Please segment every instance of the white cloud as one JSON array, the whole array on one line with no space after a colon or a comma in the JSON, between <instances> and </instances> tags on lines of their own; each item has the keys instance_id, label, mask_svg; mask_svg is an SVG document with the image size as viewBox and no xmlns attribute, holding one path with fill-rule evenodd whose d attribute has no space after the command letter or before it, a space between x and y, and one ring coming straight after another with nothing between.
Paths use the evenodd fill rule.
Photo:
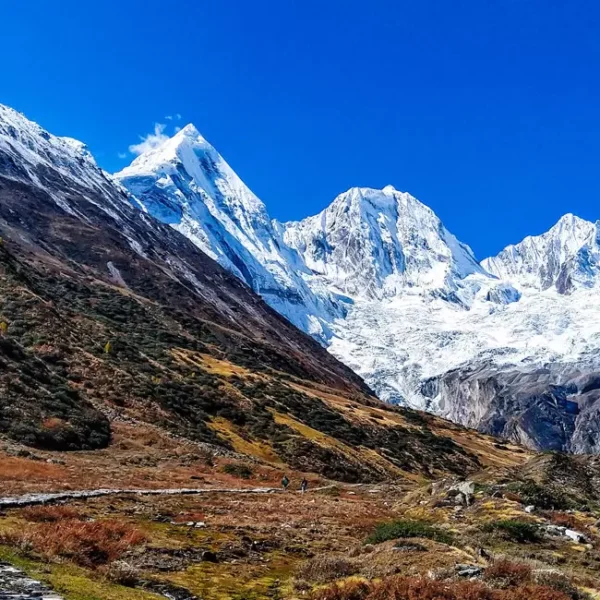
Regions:
<instances>
[{"instance_id":1,"label":"white cloud","mask_svg":"<svg viewBox=\"0 0 600 600\"><path fill-rule=\"evenodd\" d=\"M161 123L155 123L153 132L148 134L145 136L140 136L140 143L129 145L129 150L132 154L139 155L159 146L170 137L164 133L166 125Z\"/></svg>"},{"instance_id":2,"label":"white cloud","mask_svg":"<svg viewBox=\"0 0 600 600\"><path fill-rule=\"evenodd\" d=\"M172 115L168 115L164 117L165 119L170 121L173 120L177 120L177 121L181 120L182 116L180 113L176 113Z\"/></svg>"},{"instance_id":3,"label":"white cloud","mask_svg":"<svg viewBox=\"0 0 600 600\"><path fill-rule=\"evenodd\" d=\"M121 152L118 153L118 158L123 159L127 158L127 153Z\"/></svg>"}]
</instances>

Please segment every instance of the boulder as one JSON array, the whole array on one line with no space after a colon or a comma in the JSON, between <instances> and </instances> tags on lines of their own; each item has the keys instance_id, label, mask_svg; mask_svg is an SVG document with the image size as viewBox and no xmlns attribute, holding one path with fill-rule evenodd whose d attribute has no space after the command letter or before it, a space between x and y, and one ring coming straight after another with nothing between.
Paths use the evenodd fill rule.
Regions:
<instances>
[{"instance_id":1,"label":"boulder","mask_svg":"<svg viewBox=\"0 0 600 600\"><path fill-rule=\"evenodd\" d=\"M206 550L202 552L201 557L201 561L206 562L217 563L218 561L217 555L214 552Z\"/></svg>"},{"instance_id":2,"label":"boulder","mask_svg":"<svg viewBox=\"0 0 600 600\"><path fill-rule=\"evenodd\" d=\"M450 487L447 494L447 498L454 498L456 504L460 506L469 506L473 503L475 488L475 484L471 481L462 481Z\"/></svg>"},{"instance_id":3,"label":"boulder","mask_svg":"<svg viewBox=\"0 0 600 600\"><path fill-rule=\"evenodd\" d=\"M585 535L581 533L574 530L567 529L564 531L564 535L569 538L580 544L584 544L588 541Z\"/></svg>"},{"instance_id":4,"label":"boulder","mask_svg":"<svg viewBox=\"0 0 600 600\"><path fill-rule=\"evenodd\" d=\"M471 578L478 577L482 575L483 569L477 565L473 565L457 564L455 567L456 575L460 577Z\"/></svg>"}]
</instances>

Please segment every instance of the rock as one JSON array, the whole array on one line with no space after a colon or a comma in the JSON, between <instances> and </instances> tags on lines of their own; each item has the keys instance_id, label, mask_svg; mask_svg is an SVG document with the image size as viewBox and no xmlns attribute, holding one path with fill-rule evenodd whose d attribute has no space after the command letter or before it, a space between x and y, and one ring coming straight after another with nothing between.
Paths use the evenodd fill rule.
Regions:
<instances>
[{"instance_id":1,"label":"rock","mask_svg":"<svg viewBox=\"0 0 600 600\"><path fill-rule=\"evenodd\" d=\"M473 482L469 481L464 481L456 484L449 488L447 495L448 498L454 498L457 505L465 506L469 507L472 503L474 498L475 486Z\"/></svg>"},{"instance_id":2,"label":"rock","mask_svg":"<svg viewBox=\"0 0 600 600\"><path fill-rule=\"evenodd\" d=\"M206 528L206 523L204 522L196 522L194 525L195 528Z\"/></svg>"},{"instance_id":3,"label":"rock","mask_svg":"<svg viewBox=\"0 0 600 600\"><path fill-rule=\"evenodd\" d=\"M529 505L524 508L525 512L530 514L534 512L535 510L535 506L533 505Z\"/></svg>"},{"instance_id":4,"label":"rock","mask_svg":"<svg viewBox=\"0 0 600 600\"><path fill-rule=\"evenodd\" d=\"M574 530L567 529L564 531L564 535L578 543L583 544L587 542L587 539L585 535L581 533Z\"/></svg>"},{"instance_id":5,"label":"rock","mask_svg":"<svg viewBox=\"0 0 600 600\"><path fill-rule=\"evenodd\" d=\"M401 543L394 546L392 550L400 552L426 552L427 548L421 544L415 543Z\"/></svg>"},{"instance_id":6,"label":"rock","mask_svg":"<svg viewBox=\"0 0 600 600\"><path fill-rule=\"evenodd\" d=\"M60 596L51 591L47 586L30 578L21 571L4 562L0 562L0 598L8 600L63 600Z\"/></svg>"},{"instance_id":7,"label":"rock","mask_svg":"<svg viewBox=\"0 0 600 600\"><path fill-rule=\"evenodd\" d=\"M553 535L560 536L564 536L566 531L566 527L559 526L553 525L547 525L544 529L548 534Z\"/></svg>"},{"instance_id":8,"label":"rock","mask_svg":"<svg viewBox=\"0 0 600 600\"><path fill-rule=\"evenodd\" d=\"M201 555L201 560L204 562L218 563L218 558L216 554L214 552L210 551L203 551Z\"/></svg>"},{"instance_id":9,"label":"rock","mask_svg":"<svg viewBox=\"0 0 600 600\"><path fill-rule=\"evenodd\" d=\"M445 483L445 480L441 480L435 482L431 484L431 495L434 496L438 494L442 489Z\"/></svg>"},{"instance_id":10,"label":"rock","mask_svg":"<svg viewBox=\"0 0 600 600\"><path fill-rule=\"evenodd\" d=\"M469 578L478 577L482 575L483 569L475 565L471 565L457 564L455 567L456 575L460 577L465 577Z\"/></svg>"},{"instance_id":11,"label":"rock","mask_svg":"<svg viewBox=\"0 0 600 600\"><path fill-rule=\"evenodd\" d=\"M168 516L159 514L152 518L153 521L161 523L169 523L173 524Z\"/></svg>"}]
</instances>

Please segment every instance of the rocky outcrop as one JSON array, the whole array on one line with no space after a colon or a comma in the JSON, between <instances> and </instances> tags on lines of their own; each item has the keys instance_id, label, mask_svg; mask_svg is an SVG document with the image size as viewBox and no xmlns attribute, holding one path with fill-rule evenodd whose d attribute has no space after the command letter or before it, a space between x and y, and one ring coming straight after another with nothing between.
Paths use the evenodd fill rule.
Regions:
<instances>
[{"instance_id":1,"label":"rocky outcrop","mask_svg":"<svg viewBox=\"0 0 600 600\"><path fill-rule=\"evenodd\" d=\"M0 600L62 600L62 597L55 593L46 586L38 581L32 579L23 572L7 563L0 562Z\"/></svg>"},{"instance_id":2,"label":"rocky outcrop","mask_svg":"<svg viewBox=\"0 0 600 600\"><path fill-rule=\"evenodd\" d=\"M491 363L454 370L423 382L422 391L427 398L435 399L443 415L452 420L487 433L514 441L539 450L552 450L579 453L600 453L600 366L591 361L587 363L553 363L543 366L500 368Z\"/></svg>"}]
</instances>

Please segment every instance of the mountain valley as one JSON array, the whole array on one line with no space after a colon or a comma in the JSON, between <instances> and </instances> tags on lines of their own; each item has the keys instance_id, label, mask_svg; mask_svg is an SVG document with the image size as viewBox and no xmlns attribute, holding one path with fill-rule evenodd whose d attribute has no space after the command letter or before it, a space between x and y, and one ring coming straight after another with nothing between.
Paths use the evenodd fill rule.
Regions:
<instances>
[{"instance_id":1,"label":"mountain valley","mask_svg":"<svg viewBox=\"0 0 600 600\"><path fill-rule=\"evenodd\" d=\"M600 534L600 463L595 455L600 434L597 412L595 227L569 216L547 235L479 263L424 204L395 188L348 190L320 214L297 223L278 223L193 126L188 126L114 177L101 170L82 143L52 135L14 110L0 105L0 596L18 600L41 598L72 600L279 600L588 600L599 598Z\"/></svg>"}]
</instances>

